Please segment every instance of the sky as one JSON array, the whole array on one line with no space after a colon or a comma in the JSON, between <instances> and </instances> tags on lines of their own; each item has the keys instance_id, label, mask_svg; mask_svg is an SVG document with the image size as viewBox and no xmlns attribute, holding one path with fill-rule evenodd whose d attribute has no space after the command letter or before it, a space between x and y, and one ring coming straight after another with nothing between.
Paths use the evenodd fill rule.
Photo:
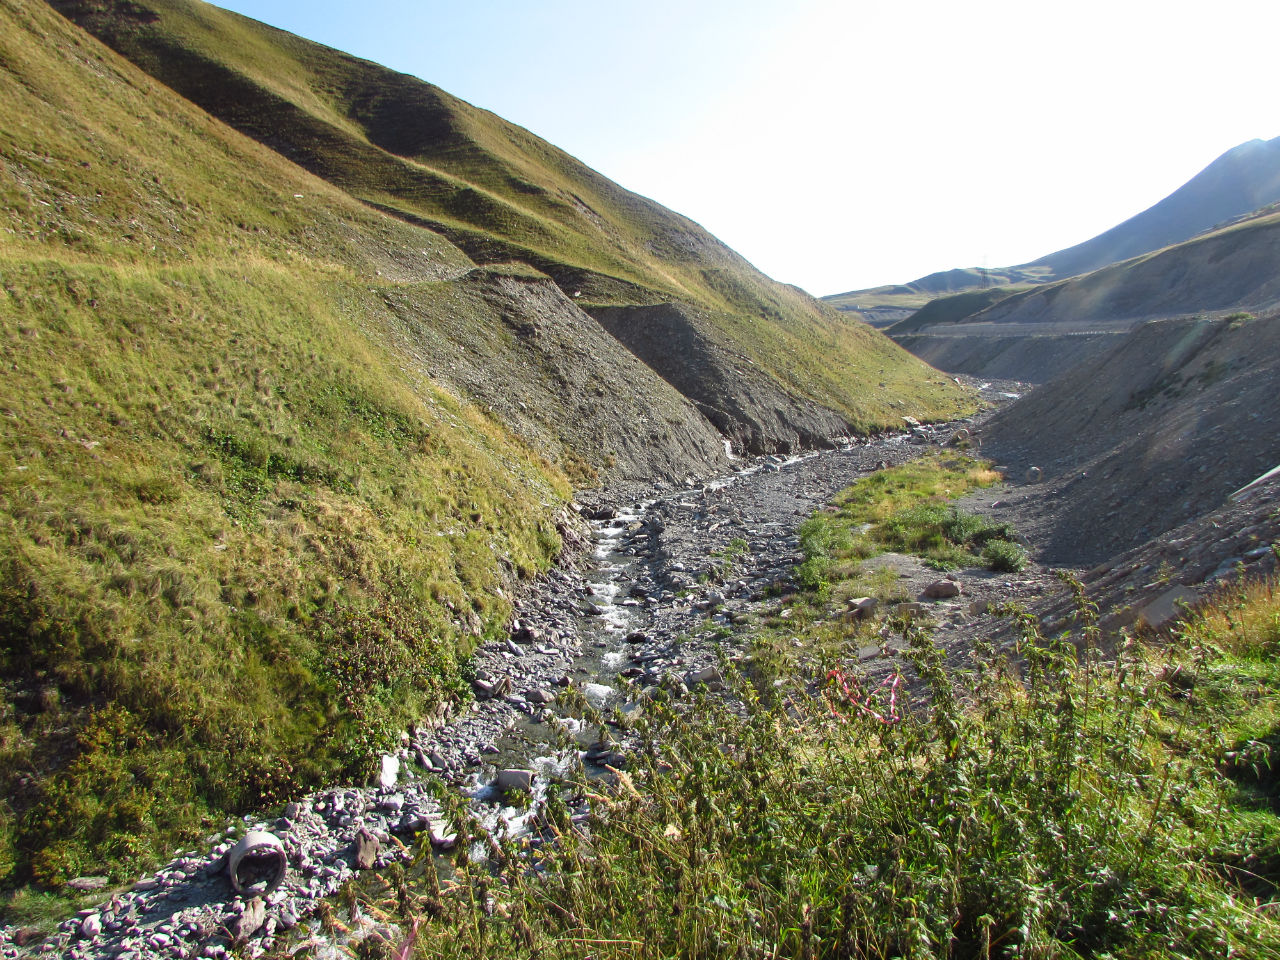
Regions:
<instances>
[{"instance_id":1,"label":"sky","mask_svg":"<svg viewBox=\"0 0 1280 960\"><path fill-rule=\"evenodd\" d=\"M218 5L418 77L531 130L615 181L699 222L770 276L819 296L913 279L951 267L1012 266L1086 240L1152 205L1239 142L1280 136L1280 111L1271 45L1280 33L1280 2L1250 0L1108 0L964 2L960 0L542 0L363 0L220 0Z\"/></svg>"}]
</instances>

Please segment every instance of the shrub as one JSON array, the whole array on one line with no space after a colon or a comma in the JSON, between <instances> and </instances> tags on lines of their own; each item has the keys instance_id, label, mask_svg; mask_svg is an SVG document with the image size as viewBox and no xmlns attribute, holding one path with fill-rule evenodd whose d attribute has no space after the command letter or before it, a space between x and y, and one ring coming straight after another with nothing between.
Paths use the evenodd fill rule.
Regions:
<instances>
[{"instance_id":1,"label":"shrub","mask_svg":"<svg viewBox=\"0 0 1280 960\"><path fill-rule=\"evenodd\" d=\"M1027 563L1027 555L1021 546L1014 542L1001 539L989 541L983 549L982 557L989 570L1000 572L1017 572L1023 569Z\"/></svg>"}]
</instances>

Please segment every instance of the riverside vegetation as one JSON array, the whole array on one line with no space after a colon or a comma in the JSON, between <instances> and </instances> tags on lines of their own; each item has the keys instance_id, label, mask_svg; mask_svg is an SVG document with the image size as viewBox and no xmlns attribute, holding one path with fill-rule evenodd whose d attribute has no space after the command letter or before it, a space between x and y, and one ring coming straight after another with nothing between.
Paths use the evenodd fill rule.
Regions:
<instances>
[{"instance_id":1,"label":"riverside vegetation","mask_svg":"<svg viewBox=\"0 0 1280 960\"><path fill-rule=\"evenodd\" d=\"M945 417L971 405L961 389L881 338L760 275L690 222L617 188L526 132L439 94L476 141L448 140L479 171L484 140L511 162L484 168L504 184L518 146L529 177L570 168L610 197L627 264L595 251L616 249L551 228L575 206L564 183L514 191L540 210L535 218L450 225L423 206L388 214L368 179L327 182L201 111L36 0L0 0L0 500L0 887L6 919L29 915L70 879L89 874L122 884L174 845L204 837L233 813L263 808L326 780L367 777L375 757L419 717L467 697L465 658L476 642L505 628L512 587L553 563L572 489L611 475L681 477L725 463L719 436L693 406L574 307L570 292L648 288L640 302L668 299L693 283L692 301L741 336L758 316L770 330L755 361L784 393L822 365L821 383L851 427L882 428L902 416ZM338 109L305 65L367 72L362 64L199 4L181 8L202 24L242 24L222 37L223 51L310 50L294 64L280 51L257 61L328 116ZM155 20L139 3L81 5L134 31ZM458 210L490 209L487 192L454 172ZM644 252L684 233L696 241L676 266ZM404 93L387 71L372 71L383 104ZM456 372L479 355L488 366L471 382ZM516 256L541 231L547 238L538 255ZM529 411L495 404L524 390ZM628 443L654 461L613 457ZM587 365L608 349L603 371Z\"/></svg>"},{"instance_id":2,"label":"riverside vegetation","mask_svg":"<svg viewBox=\"0 0 1280 960\"><path fill-rule=\"evenodd\" d=\"M780 674L769 657L753 657L743 672L724 660L728 696L648 702L632 730L640 739L632 768L609 787L580 771L551 796L543 818L546 841L531 848L476 834L489 853L478 861L461 842L447 876L429 858L349 890L345 905L397 923L407 935L398 948L432 956L649 957L1280 957L1280 919L1274 909L1280 876L1280 806L1271 756L1280 739L1280 599L1272 582L1231 587L1171 635L1103 641L1094 608L1076 587L1078 634L1043 637L1034 618L1009 607L1020 641L1006 654L979 643L965 675L951 676L925 630L899 621L910 668L870 688L821 657ZM561 797L589 797L593 812L588 824L571 823ZM800 618L786 629L810 642L813 622ZM862 641L849 625L845 653ZM795 603L819 603L816 587ZM371 956L393 946L365 943ZM342 929L336 913L323 924Z\"/></svg>"}]
</instances>

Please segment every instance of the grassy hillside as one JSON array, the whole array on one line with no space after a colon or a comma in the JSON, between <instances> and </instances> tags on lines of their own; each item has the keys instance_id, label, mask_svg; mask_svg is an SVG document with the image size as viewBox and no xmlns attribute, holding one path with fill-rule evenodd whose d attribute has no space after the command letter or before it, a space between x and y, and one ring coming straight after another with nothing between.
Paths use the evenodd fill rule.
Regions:
<instances>
[{"instance_id":1,"label":"grassy hillside","mask_svg":"<svg viewBox=\"0 0 1280 960\"><path fill-rule=\"evenodd\" d=\"M459 692L459 658L508 614L501 584L544 567L560 545L555 518L570 490L563 476L476 408L439 388L388 346L379 285L397 277L427 286L472 269L469 258L437 236L376 213L180 100L40 3L0 0L0 359L5 371L0 420L0 884L55 883L88 871L122 878L154 849L228 811L263 805L323 776L359 775L406 722Z\"/></svg>"},{"instance_id":2,"label":"grassy hillside","mask_svg":"<svg viewBox=\"0 0 1280 960\"><path fill-rule=\"evenodd\" d=\"M784 393L830 408L860 429L897 423L904 412L929 419L954 415L969 403L958 387L893 345L794 288L771 281L695 223L613 183L527 131L420 81L193 0L57 0L54 5L188 99L372 206L440 231L479 263L518 260L548 275L583 305L651 305L675 300L700 308ZM888 397L868 399L887 380L901 386Z\"/></svg>"},{"instance_id":3,"label":"grassy hillside","mask_svg":"<svg viewBox=\"0 0 1280 960\"><path fill-rule=\"evenodd\" d=\"M1222 229L1081 276L1025 290L965 318L964 322L1075 324L1183 315L1198 311L1221 311L1263 308L1280 299L1280 285L1276 268L1280 261L1280 211L1265 210Z\"/></svg>"},{"instance_id":4,"label":"grassy hillside","mask_svg":"<svg viewBox=\"0 0 1280 960\"><path fill-rule=\"evenodd\" d=\"M979 311L1010 296L1024 288L1016 286L1002 286L992 288L972 290L940 297L930 302L910 316L896 323L889 329L894 336L941 324L954 324Z\"/></svg>"}]
</instances>

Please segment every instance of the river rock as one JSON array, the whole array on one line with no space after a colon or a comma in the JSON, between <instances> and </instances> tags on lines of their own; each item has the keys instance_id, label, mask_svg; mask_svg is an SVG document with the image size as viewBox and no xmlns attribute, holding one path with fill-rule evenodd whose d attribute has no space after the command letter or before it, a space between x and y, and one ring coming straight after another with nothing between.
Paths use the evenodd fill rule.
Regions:
<instances>
[{"instance_id":1,"label":"river rock","mask_svg":"<svg viewBox=\"0 0 1280 960\"><path fill-rule=\"evenodd\" d=\"M457 838L456 831L452 830L448 822L441 817L433 817L427 819L426 827L429 839L433 847L440 849L450 849L456 844Z\"/></svg>"},{"instance_id":2,"label":"river rock","mask_svg":"<svg viewBox=\"0 0 1280 960\"><path fill-rule=\"evenodd\" d=\"M962 587L960 583L947 579L942 579L929 584L924 591L924 596L929 599L944 599L959 596L962 592Z\"/></svg>"},{"instance_id":3,"label":"river rock","mask_svg":"<svg viewBox=\"0 0 1280 960\"><path fill-rule=\"evenodd\" d=\"M704 684L707 685L723 683L723 678L718 668L714 666L708 666L701 669L688 672L685 677L685 683L689 686Z\"/></svg>"},{"instance_id":4,"label":"river rock","mask_svg":"<svg viewBox=\"0 0 1280 960\"><path fill-rule=\"evenodd\" d=\"M382 755L379 777L379 785L385 789L394 787L399 777L400 765L399 759L393 755Z\"/></svg>"},{"instance_id":5,"label":"river rock","mask_svg":"<svg viewBox=\"0 0 1280 960\"><path fill-rule=\"evenodd\" d=\"M511 768L498 771L494 783L498 790L509 791L531 792L534 775L533 770Z\"/></svg>"},{"instance_id":6,"label":"river rock","mask_svg":"<svg viewBox=\"0 0 1280 960\"><path fill-rule=\"evenodd\" d=\"M67 886L78 892L91 892L105 888L108 884L108 878L105 876L84 876L75 878L67 882Z\"/></svg>"},{"instance_id":7,"label":"river rock","mask_svg":"<svg viewBox=\"0 0 1280 960\"><path fill-rule=\"evenodd\" d=\"M374 867L381 845L379 839L367 829L362 827L356 834L354 841L355 855L355 865L357 869L366 870Z\"/></svg>"},{"instance_id":8,"label":"river rock","mask_svg":"<svg viewBox=\"0 0 1280 960\"><path fill-rule=\"evenodd\" d=\"M233 940L242 942L250 937L260 929L265 921L265 903L261 898L255 897L246 903L242 913L231 922L229 929Z\"/></svg>"}]
</instances>

